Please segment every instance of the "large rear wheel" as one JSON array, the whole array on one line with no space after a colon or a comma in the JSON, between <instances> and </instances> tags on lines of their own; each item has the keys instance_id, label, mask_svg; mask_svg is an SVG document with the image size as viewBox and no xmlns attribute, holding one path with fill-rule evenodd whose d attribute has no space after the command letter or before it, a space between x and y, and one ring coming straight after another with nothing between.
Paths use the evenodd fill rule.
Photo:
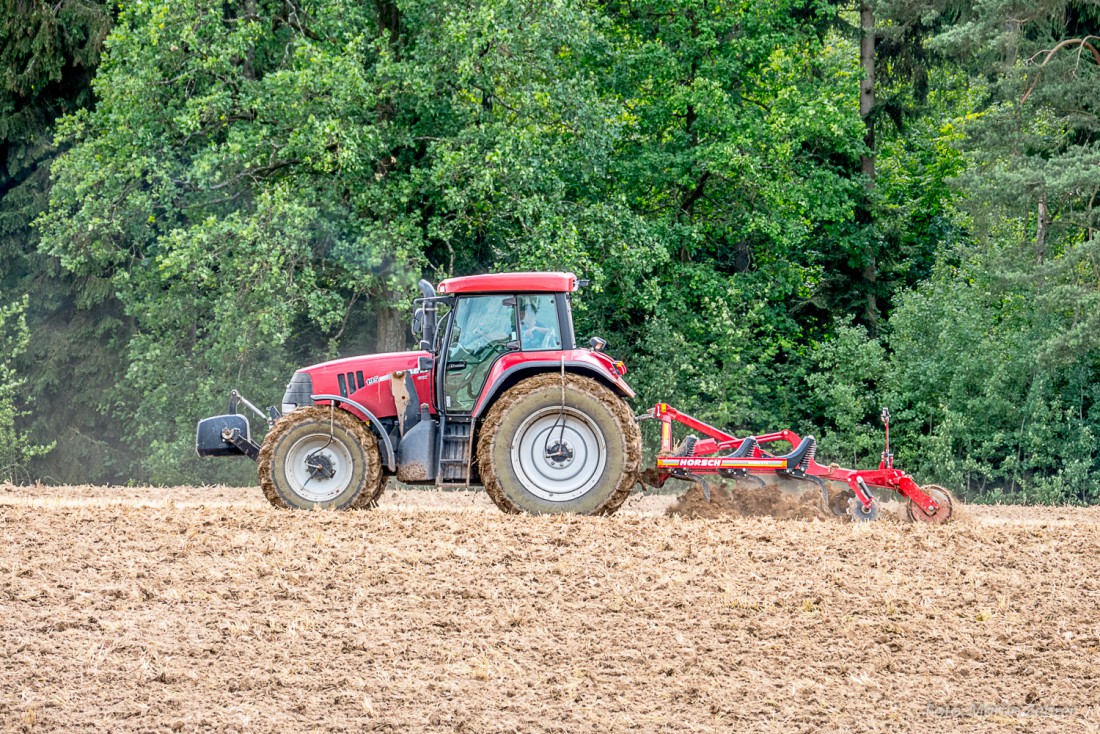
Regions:
<instances>
[{"instance_id":1,"label":"large rear wheel","mask_svg":"<svg viewBox=\"0 0 1100 734\"><path fill-rule=\"evenodd\" d=\"M265 438L258 459L260 483L266 497L274 506L295 509L347 509L373 507L384 489L385 482L377 440L364 423L345 411L330 405L296 409L279 420Z\"/></svg>"},{"instance_id":2,"label":"large rear wheel","mask_svg":"<svg viewBox=\"0 0 1100 734\"><path fill-rule=\"evenodd\" d=\"M614 513L637 483L641 460L641 435L633 416L623 399L594 379L570 374L544 374L518 382L491 408L480 431L477 456L480 475L490 497L504 512L542 514L569 513L593 515Z\"/></svg>"}]
</instances>

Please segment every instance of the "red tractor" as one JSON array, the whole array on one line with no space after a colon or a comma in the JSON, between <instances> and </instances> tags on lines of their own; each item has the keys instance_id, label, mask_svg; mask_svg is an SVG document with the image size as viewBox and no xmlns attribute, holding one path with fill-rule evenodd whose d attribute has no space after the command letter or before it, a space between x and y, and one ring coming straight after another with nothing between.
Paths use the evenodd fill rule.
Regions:
<instances>
[{"instance_id":1,"label":"red tractor","mask_svg":"<svg viewBox=\"0 0 1100 734\"><path fill-rule=\"evenodd\" d=\"M200 456L245 455L257 461L261 486L270 503L280 507L342 509L374 506L391 476L406 484L463 487L482 484L498 507L507 512L605 514L615 512L639 481L660 487L670 478L699 482L710 498L705 474L767 486L787 481L819 486L824 505L855 520L874 520L879 514L872 487L907 497L911 520L944 523L952 514L951 496L939 486L920 487L894 465L889 446L889 413L884 410L888 441L878 470L856 471L815 462L816 440L786 431L738 438L661 403L636 418L625 401L635 395L623 379L627 367L604 353L605 341L594 336L586 348L577 348L570 307L571 294L585 283L569 272L480 275L443 280L438 291L422 279L412 331L421 337L419 351L352 357L319 364L296 371L285 391L281 411L271 407L265 414L233 390L229 414L199 421L196 446ZM649 418L661 420L661 449L654 467L642 472L642 443L637 421ZM269 430L261 444L252 439L248 419L236 411L241 403L267 421ZM673 446L673 421L707 437L689 435ZM792 447L787 454L767 450L784 442Z\"/></svg>"},{"instance_id":2,"label":"red tractor","mask_svg":"<svg viewBox=\"0 0 1100 734\"><path fill-rule=\"evenodd\" d=\"M412 328L421 339L419 351L350 357L303 368L291 378L279 412L272 407L266 415L234 391L229 414L199 421L197 449L201 456L247 455L257 461L261 486L272 505L296 508L349 508L374 506L390 475L407 484L464 487L482 484L497 505L506 512L608 514L618 509L639 479L642 450L640 431L626 400L635 394L622 378L627 368L604 353L604 341L594 337L587 348L576 348L569 298L583 283L571 272L480 275L443 280L437 291L424 280ZM261 444L252 439L247 419L235 411L241 402L269 422L270 429Z\"/></svg>"}]
</instances>

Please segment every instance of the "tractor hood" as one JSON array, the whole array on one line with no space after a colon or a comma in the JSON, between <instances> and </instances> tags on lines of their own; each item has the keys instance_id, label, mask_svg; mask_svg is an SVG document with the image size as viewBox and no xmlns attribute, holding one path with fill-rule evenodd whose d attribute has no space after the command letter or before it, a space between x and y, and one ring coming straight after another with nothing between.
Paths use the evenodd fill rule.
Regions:
<instances>
[{"instance_id":1,"label":"tractor hood","mask_svg":"<svg viewBox=\"0 0 1100 734\"><path fill-rule=\"evenodd\" d=\"M343 358L306 367L297 371L290 386L304 381L303 376L308 376L311 383L311 395L327 394L347 397L363 406L378 418L396 417L397 413L391 387L391 377L394 372L405 372L412 375L419 403L433 404L431 397L431 370L421 371L418 366L419 358L432 356L428 351L410 351ZM348 407L351 412L358 414L358 410Z\"/></svg>"}]
</instances>

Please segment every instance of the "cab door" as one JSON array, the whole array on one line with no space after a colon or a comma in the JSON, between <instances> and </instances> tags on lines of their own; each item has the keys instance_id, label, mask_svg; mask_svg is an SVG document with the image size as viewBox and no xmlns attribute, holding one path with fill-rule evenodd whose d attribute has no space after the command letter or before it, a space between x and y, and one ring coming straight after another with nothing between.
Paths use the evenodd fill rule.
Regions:
<instances>
[{"instance_id":1,"label":"cab door","mask_svg":"<svg viewBox=\"0 0 1100 734\"><path fill-rule=\"evenodd\" d=\"M504 294L459 297L452 317L446 345L441 356L443 375L443 399L441 407L447 414L466 414L473 410L492 365L502 354L519 349L517 326L516 297Z\"/></svg>"}]
</instances>

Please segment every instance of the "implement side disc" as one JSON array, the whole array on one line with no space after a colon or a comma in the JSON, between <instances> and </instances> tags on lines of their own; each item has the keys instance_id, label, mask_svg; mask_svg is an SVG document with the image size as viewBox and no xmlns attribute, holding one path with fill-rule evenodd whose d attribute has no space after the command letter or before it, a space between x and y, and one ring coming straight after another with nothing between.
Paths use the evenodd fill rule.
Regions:
<instances>
[{"instance_id":1,"label":"implement side disc","mask_svg":"<svg viewBox=\"0 0 1100 734\"><path fill-rule=\"evenodd\" d=\"M953 504L949 492L944 488L938 485L927 485L920 488L939 506L936 512L930 515L910 499L907 504L907 515L912 522L923 522L933 524L942 524L947 522L953 514Z\"/></svg>"}]
</instances>

